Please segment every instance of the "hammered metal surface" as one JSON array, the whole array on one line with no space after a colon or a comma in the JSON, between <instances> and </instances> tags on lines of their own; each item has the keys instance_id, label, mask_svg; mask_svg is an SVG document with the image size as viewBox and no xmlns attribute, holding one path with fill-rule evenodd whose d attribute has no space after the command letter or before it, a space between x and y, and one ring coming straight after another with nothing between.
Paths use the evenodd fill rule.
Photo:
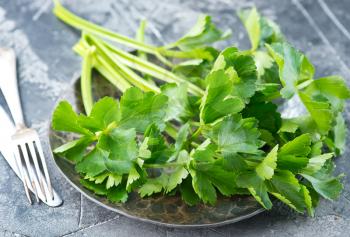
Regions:
<instances>
[{"instance_id":1,"label":"hammered metal surface","mask_svg":"<svg viewBox=\"0 0 350 237\"><path fill-rule=\"evenodd\" d=\"M192 207L186 206L179 195L171 196L155 195L151 197L141 199L138 194L133 193L129 196L129 200L123 204L117 204L109 202L106 198L95 194L82 186L79 181L81 176L74 170L74 165L68 161L60 157L54 157L55 162L62 173L74 187L91 200L107 208L127 216L145 221L168 226L187 227L216 226L236 222L260 213L262 210L259 204L250 196L237 196L229 198L219 197L217 204L212 206L202 204ZM103 79L96 76L93 81L93 94L95 98L100 98L104 96L109 96L118 97L118 91L110 84ZM75 108L78 112L82 111L82 105L80 93L79 80L77 80L72 90L67 91L59 101L64 99L69 101ZM67 133L56 132L51 129L49 134L50 144L53 149L61 145L65 142L71 139L71 135Z\"/></svg>"}]
</instances>

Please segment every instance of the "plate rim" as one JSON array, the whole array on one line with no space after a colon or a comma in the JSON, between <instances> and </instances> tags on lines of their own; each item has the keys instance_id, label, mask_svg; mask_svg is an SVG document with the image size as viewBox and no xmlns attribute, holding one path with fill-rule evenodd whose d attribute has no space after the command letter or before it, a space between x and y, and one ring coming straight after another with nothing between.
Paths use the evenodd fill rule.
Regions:
<instances>
[{"instance_id":1,"label":"plate rim","mask_svg":"<svg viewBox=\"0 0 350 237\"><path fill-rule=\"evenodd\" d=\"M202 224L175 224L162 222L149 219L132 215L129 214L117 208L114 208L109 206L90 196L86 191L82 189L73 182L63 171L57 163L53 150L51 146L50 138L50 134L52 130L52 119L53 113L59 102L65 99L64 95L74 88L75 83L80 80L80 73L73 73L73 77L69 83L69 85L58 98L57 98L51 111L47 123L45 131L45 137L47 140L49 150L48 154L50 158L53 162L55 166L68 183L74 188L82 194L88 199L101 206L107 209L115 212L133 220L141 221L147 223L153 224L159 226L163 226L167 227L183 229L198 228L215 227L222 226L235 223L252 217L257 215L265 211L262 207L248 214L218 222L214 223Z\"/></svg>"}]
</instances>

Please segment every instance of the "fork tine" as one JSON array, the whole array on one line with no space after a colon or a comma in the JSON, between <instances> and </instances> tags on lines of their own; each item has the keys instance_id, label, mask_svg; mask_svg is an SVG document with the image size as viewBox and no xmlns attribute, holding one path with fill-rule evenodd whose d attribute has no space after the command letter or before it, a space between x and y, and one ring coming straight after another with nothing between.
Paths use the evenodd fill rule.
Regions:
<instances>
[{"instance_id":1,"label":"fork tine","mask_svg":"<svg viewBox=\"0 0 350 237\"><path fill-rule=\"evenodd\" d=\"M25 176L24 172L20 155L19 150L19 148L16 144L14 151L15 161L16 159L16 165L22 180L24 187L26 195L30 204L32 205L32 200L29 191L27 183L26 174Z\"/></svg>"},{"instance_id":2,"label":"fork tine","mask_svg":"<svg viewBox=\"0 0 350 237\"><path fill-rule=\"evenodd\" d=\"M45 201L47 201L47 197L46 192L44 186L45 180L40 170L40 169L36 152L34 145L34 142L29 142L28 145L34 164L37 176L39 180L39 185L41 192L43 195L45 199Z\"/></svg>"},{"instance_id":3,"label":"fork tine","mask_svg":"<svg viewBox=\"0 0 350 237\"><path fill-rule=\"evenodd\" d=\"M39 154L39 157L41 161L44 171L44 173L47 185L48 185L49 193L50 191L51 199L55 198L54 197L51 182L49 174L47 167L47 166L43 152L43 150L40 142L39 139L35 139L35 143Z\"/></svg>"},{"instance_id":4,"label":"fork tine","mask_svg":"<svg viewBox=\"0 0 350 237\"><path fill-rule=\"evenodd\" d=\"M32 184L33 190L32 190L35 195L37 202L39 202L38 194L37 192L39 184L39 183L36 176L34 172L31 164L30 164L28 152L27 148L25 144L20 144L20 149L21 147L22 152L25 162L27 171L28 171L31 183Z\"/></svg>"}]
</instances>

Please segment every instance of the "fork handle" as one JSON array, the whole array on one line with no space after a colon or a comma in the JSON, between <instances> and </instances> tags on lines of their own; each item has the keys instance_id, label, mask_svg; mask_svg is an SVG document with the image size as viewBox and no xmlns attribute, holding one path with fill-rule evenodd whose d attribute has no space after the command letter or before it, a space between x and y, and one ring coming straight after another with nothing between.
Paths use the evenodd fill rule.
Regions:
<instances>
[{"instance_id":1,"label":"fork handle","mask_svg":"<svg viewBox=\"0 0 350 237\"><path fill-rule=\"evenodd\" d=\"M16 56L14 50L10 48L0 48L0 88L5 98L12 115L12 116L17 128L20 128L24 126L24 120L21 105L18 88L16 70Z\"/></svg>"}]
</instances>

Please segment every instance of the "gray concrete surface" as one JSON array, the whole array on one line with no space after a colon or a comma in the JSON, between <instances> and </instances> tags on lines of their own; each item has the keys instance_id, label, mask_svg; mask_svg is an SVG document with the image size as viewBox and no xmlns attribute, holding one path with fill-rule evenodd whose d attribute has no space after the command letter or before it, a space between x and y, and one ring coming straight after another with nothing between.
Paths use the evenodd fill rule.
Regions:
<instances>
[{"instance_id":1,"label":"gray concrete surface","mask_svg":"<svg viewBox=\"0 0 350 237\"><path fill-rule=\"evenodd\" d=\"M200 13L206 13L212 15L215 22L224 28L230 27L234 31L232 41L220 44L221 48L234 42L241 48L247 48L249 43L235 12L238 8L256 5L262 13L277 21L280 25L282 30L290 41L305 52L316 66L318 76L333 74L341 74L350 85L350 32L350 0L266 0L262 1L216 0L186 0L102 0L98 1L88 0L65 0L65 5L80 15L126 35L133 36L139 20L143 18L149 19L149 32L146 40L155 44L172 41L193 24ZM266 212L245 221L223 227L194 230L183 230L159 227L131 220L102 208L84 198L68 184L49 161L54 185L65 201L61 207L53 209L43 205L28 206L21 184L9 168L5 161L0 156L0 236L131 236L154 237L158 236L191 237L208 236L350 236L350 174L344 180L345 189L338 201L330 202L322 200L314 218L298 215L283 207L277 207L270 212ZM14 47L18 56L18 72L26 119L34 127L44 134L55 101L68 85L71 80L80 71L80 59L70 50L80 35L56 19L51 12L52 7L49 0L0 0L0 46ZM348 148L346 154L337 160L337 171L348 173L350 166ZM0 105L6 105L0 95ZM345 118L349 123L349 113Z\"/></svg>"}]
</instances>

